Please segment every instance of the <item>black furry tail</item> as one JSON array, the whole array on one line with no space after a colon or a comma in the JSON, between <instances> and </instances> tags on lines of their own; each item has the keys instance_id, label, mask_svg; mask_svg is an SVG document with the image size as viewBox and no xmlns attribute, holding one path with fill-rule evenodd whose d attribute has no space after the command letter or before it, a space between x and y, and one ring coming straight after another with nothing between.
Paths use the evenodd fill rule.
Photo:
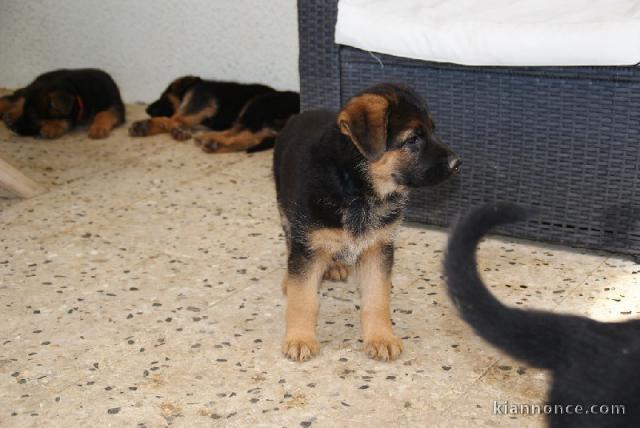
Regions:
<instances>
[{"instance_id":1,"label":"black furry tail","mask_svg":"<svg viewBox=\"0 0 640 428\"><path fill-rule=\"evenodd\" d=\"M250 148L245 151L248 153L253 153L267 150L271 149L275 146L275 142L276 138L274 137L266 137L257 145Z\"/></svg>"},{"instance_id":2,"label":"black furry tail","mask_svg":"<svg viewBox=\"0 0 640 428\"><path fill-rule=\"evenodd\" d=\"M472 212L461 220L450 236L447 253L444 264L449 294L464 320L482 337L493 345L533 366L552 369L562 363L567 345L565 330L567 323L572 324L579 321L572 317L531 310L522 310L505 306L494 297L483 283L478 273L476 263L476 247L483 236L494 227L527 218L527 211L517 205L506 203L486 205Z\"/></svg>"}]
</instances>

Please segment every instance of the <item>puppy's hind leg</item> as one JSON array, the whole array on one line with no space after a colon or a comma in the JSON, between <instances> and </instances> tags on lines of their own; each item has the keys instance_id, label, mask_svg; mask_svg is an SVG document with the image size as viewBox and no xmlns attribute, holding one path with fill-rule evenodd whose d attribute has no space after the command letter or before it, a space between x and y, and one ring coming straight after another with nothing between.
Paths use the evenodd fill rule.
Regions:
<instances>
[{"instance_id":1,"label":"puppy's hind leg","mask_svg":"<svg viewBox=\"0 0 640 428\"><path fill-rule=\"evenodd\" d=\"M200 146L203 151L207 153L215 153L219 149L220 145L220 141L224 141L230 138L238 132L238 129L234 128L230 128L222 131L215 131L205 132L200 134L195 137L195 141L198 146Z\"/></svg>"},{"instance_id":2,"label":"puppy's hind leg","mask_svg":"<svg viewBox=\"0 0 640 428\"><path fill-rule=\"evenodd\" d=\"M200 138L200 142L204 150L210 153L226 153L246 150L259 145L264 139L275 136L276 132L268 128L264 128L255 132L245 129L232 128L229 132L218 133L218 135L211 135L207 136L208 142L204 138Z\"/></svg>"}]
</instances>

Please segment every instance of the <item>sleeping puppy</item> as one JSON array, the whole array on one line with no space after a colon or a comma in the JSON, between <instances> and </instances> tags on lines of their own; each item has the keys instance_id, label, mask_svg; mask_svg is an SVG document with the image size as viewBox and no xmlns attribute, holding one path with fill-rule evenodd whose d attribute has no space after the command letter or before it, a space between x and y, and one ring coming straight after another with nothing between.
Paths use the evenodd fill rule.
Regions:
<instances>
[{"instance_id":1,"label":"sleeping puppy","mask_svg":"<svg viewBox=\"0 0 640 428\"><path fill-rule=\"evenodd\" d=\"M196 141L206 153L220 153L244 150L253 151L263 150L273 146L274 138L292 115L299 112L299 94L295 92L277 91L270 87L258 84L243 84L232 82L210 81L193 76L184 76L173 81L164 91L159 99L151 104L146 110L151 118L133 123L129 130L130 136L149 136L169 132L175 140L182 141L191 138L191 127L202 125L212 130L196 136Z\"/></svg>"},{"instance_id":2,"label":"sleeping puppy","mask_svg":"<svg viewBox=\"0 0 640 428\"><path fill-rule=\"evenodd\" d=\"M606 323L579 316L564 315L541 311L517 309L505 306L491 295L477 272L475 250L479 241L491 228L525 218L526 211L515 205L503 203L485 206L469 214L457 225L450 238L444 264L447 277L449 294L464 320L482 337L494 346L534 367L551 370L553 378L547 401L551 405L565 406L564 411L548 415L548 425L554 427L640 427L640 320ZM600 414L599 405L624 405L624 414Z\"/></svg>"},{"instance_id":3,"label":"sleeping puppy","mask_svg":"<svg viewBox=\"0 0 640 428\"><path fill-rule=\"evenodd\" d=\"M113 128L125 121L125 110L117 85L106 72L96 69L62 69L41 74L28 86L20 89L11 95L0 98L0 115L7 126L16 133L26 136L39 136L52 139L60 137L77 125L89 124L89 138L106 138Z\"/></svg>"},{"instance_id":4,"label":"sleeping puppy","mask_svg":"<svg viewBox=\"0 0 640 428\"><path fill-rule=\"evenodd\" d=\"M349 99L340 112L324 111L308 111L292 118L277 138L274 155L274 172L278 204L288 249L287 273L283 283L283 290L287 296L286 333L281 351L291 360L305 361L319 350L315 329L318 310L318 286L323 278L346 279L348 265L354 264L361 293L361 321L365 352L372 358L383 360L397 359L402 349L401 341L393 334L390 313L391 272L394 254L394 234L402 219L410 188L437 184L458 172L461 161L435 134L435 126L424 102L410 88L392 84L378 84Z\"/></svg>"}]
</instances>

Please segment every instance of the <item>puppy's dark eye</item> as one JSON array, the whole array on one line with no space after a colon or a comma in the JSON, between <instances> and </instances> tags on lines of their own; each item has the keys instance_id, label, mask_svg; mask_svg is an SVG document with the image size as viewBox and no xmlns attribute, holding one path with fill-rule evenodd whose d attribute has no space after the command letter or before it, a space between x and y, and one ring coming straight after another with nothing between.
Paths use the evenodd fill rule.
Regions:
<instances>
[{"instance_id":1,"label":"puppy's dark eye","mask_svg":"<svg viewBox=\"0 0 640 428\"><path fill-rule=\"evenodd\" d=\"M421 138L419 136L415 135L405 140L404 145L414 145L420 142L421 140Z\"/></svg>"}]
</instances>

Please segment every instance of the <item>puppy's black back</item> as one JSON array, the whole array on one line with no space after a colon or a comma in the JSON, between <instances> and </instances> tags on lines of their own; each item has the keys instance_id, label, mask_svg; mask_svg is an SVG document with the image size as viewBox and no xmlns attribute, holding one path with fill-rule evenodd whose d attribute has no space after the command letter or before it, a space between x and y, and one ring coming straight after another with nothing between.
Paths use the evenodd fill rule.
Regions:
<instances>
[{"instance_id":1,"label":"puppy's black back","mask_svg":"<svg viewBox=\"0 0 640 428\"><path fill-rule=\"evenodd\" d=\"M197 111L201 110L204 104L209 103L212 99L217 104L218 108L214 116L204 120L202 124L212 129L220 130L230 128L236 120L244 106L252 99L259 95L275 91L269 86L258 84L242 84L234 82L210 81L203 80L192 87L190 91L193 95L189 106L189 110ZM192 111L187 111L184 113L188 114Z\"/></svg>"},{"instance_id":2,"label":"puppy's black back","mask_svg":"<svg viewBox=\"0 0 640 428\"><path fill-rule=\"evenodd\" d=\"M323 135L335 121L336 117L336 113L326 110L312 111L304 112L292 118L287 125L277 137L277 147L274 151L274 174L277 192L280 188L282 179L285 181L284 186L289 187L295 185L296 181L292 179L297 176L298 170L305 171L308 156L310 147L314 141L321 139Z\"/></svg>"},{"instance_id":3,"label":"puppy's black back","mask_svg":"<svg viewBox=\"0 0 640 428\"><path fill-rule=\"evenodd\" d=\"M26 87L28 87L39 84L45 84L55 82L60 79L69 76L74 76L76 71L84 71L82 70L78 70L60 69L55 71L46 72L36 77L33 82Z\"/></svg>"},{"instance_id":4,"label":"puppy's black back","mask_svg":"<svg viewBox=\"0 0 640 428\"><path fill-rule=\"evenodd\" d=\"M273 130L277 132L281 130L292 116L299 113L300 103L300 98L299 93L290 91L271 91L257 96L248 103L240 114L237 120L237 124L243 128L253 132L257 132L265 128ZM270 149L275 146L276 137L267 137L258 145L247 150L248 154Z\"/></svg>"},{"instance_id":5,"label":"puppy's black back","mask_svg":"<svg viewBox=\"0 0 640 428\"><path fill-rule=\"evenodd\" d=\"M244 128L254 132L256 132L264 128L269 128L278 131L282 129L290 117L299 112L300 98L298 92L286 91L270 91L259 95L252 99L241 113L238 119L238 123Z\"/></svg>"}]
</instances>

